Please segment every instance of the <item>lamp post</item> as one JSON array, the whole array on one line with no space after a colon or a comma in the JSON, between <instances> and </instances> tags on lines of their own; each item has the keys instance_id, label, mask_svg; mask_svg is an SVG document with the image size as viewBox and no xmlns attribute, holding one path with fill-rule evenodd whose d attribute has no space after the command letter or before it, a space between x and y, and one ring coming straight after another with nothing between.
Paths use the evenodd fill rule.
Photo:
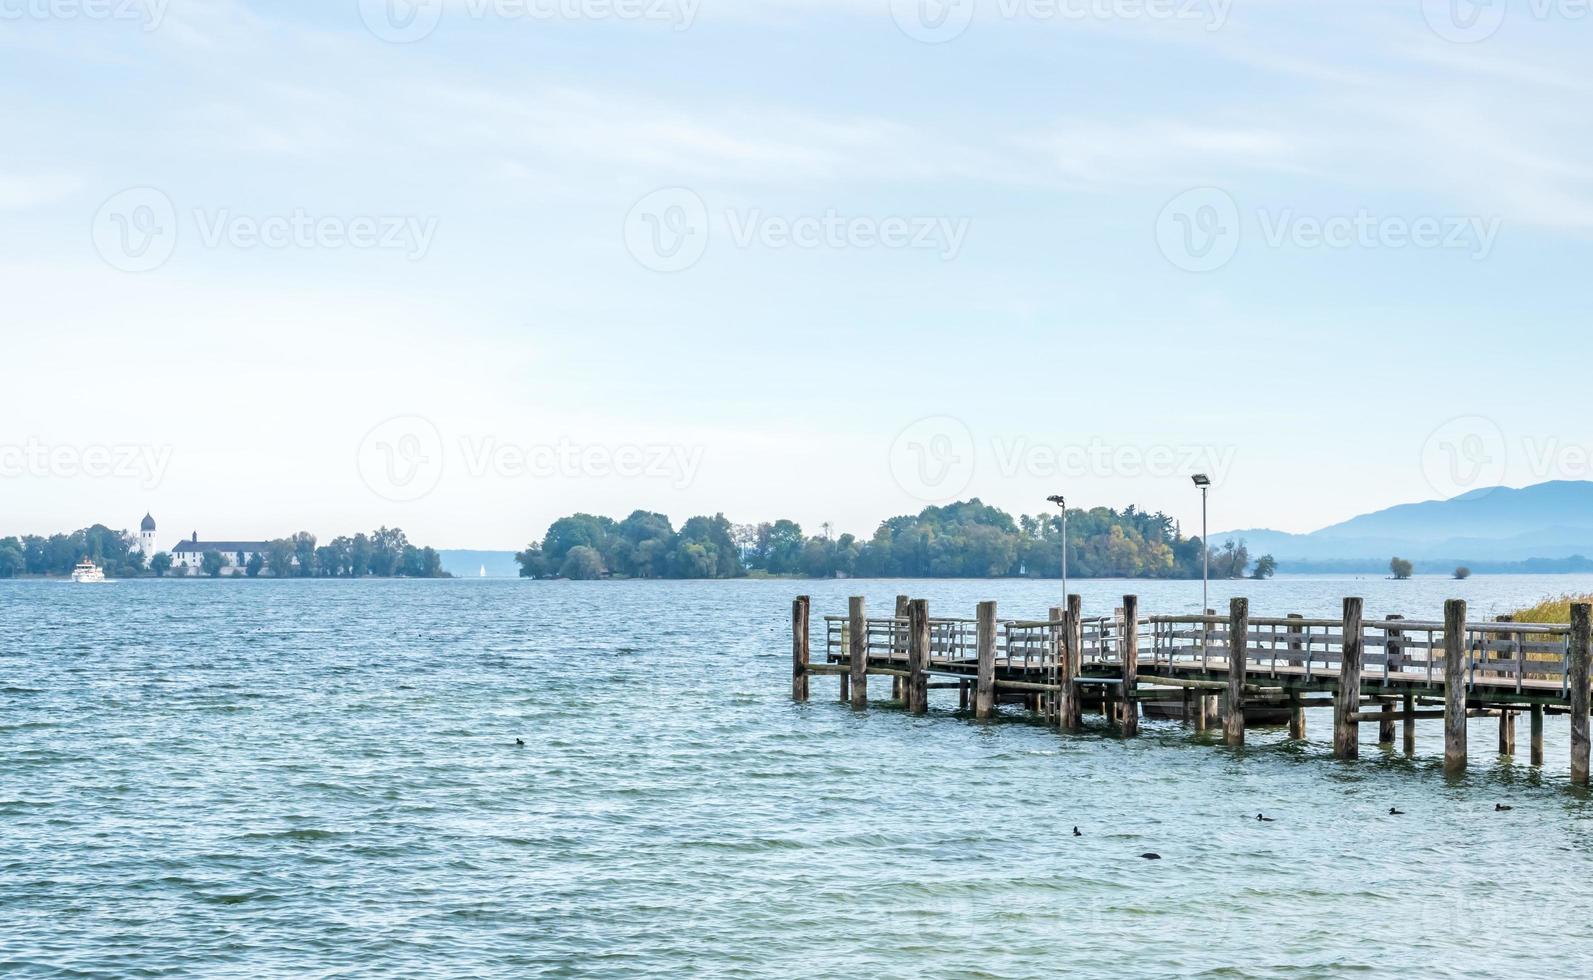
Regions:
<instances>
[{"instance_id":1,"label":"lamp post","mask_svg":"<svg viewBox=\"0 0 1593 980\"><path fill-rule=\"evenodd\" d=\"M1063 604L1065 606L1068 598L1067 553L1068 538L1067 533L1067 515L1065 499L1063 495L1054 495L1047 498L1048 502L1056 503L1061 511L1061 522L1062 544L1061 567L1062 594Z\"/></svg>"},{"instance_id":2,"label":"lamp post","mask_svg":"<svg viewBox=\"0 0 1593 980\"><path fill-rule=\"evenodd\" d=\"M1202 496L1202 531L1203 561L1203 586L1201 615L1205 616L1209 607L1209 540L1207 528L1207 493L1211 484L1211 480L1207 474L1202 473L1192 476L1193 483L1200 489Z\"/></svg>"}]
</instances>

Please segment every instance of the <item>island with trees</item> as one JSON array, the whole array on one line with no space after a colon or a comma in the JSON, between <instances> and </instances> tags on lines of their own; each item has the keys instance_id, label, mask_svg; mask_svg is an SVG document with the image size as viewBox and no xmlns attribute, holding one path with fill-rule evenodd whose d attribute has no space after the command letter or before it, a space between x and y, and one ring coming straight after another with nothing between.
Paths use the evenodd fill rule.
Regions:
<instances>
[{"instance_id":1,"label":"island with trees","mask_svg":"<svg viewBox=\"0 0 1593 980\"><path fill-rule=\"evenodd\" d=\"M354 578L375 577L448 578L435 548L413 546L401 529L383 527L373 532L338 537L321 546L315 535L305 532L267 542L264 552L254 554L242 568L230 568L226 556L214 551L203 553L198 574L221 578L225 572L247 577L297 578ZM165 550L148 557L138 548L136 536L98 524L87 529L47 536L30 535L0 538L0 578L68 576L75 565L86 559L95 562L110 578L161 577L184 575L188 570L176 564Z\"/></svg>"},{"instance_id":2,"label":"island with trees","mask_svg":"<svg viewBox=\"0 0 1593 980\"><path fill-rule=\"evenodd\" d=\"M691 517L677 530L664 514L638 510L622 520L582 513L557 519L542 538L517 555L523 577L585 580L603 578L731 578L749 576L935 578L1060 577L1062 524L1059 513L1013 516L976 498L888 519L867 540L824 526L819 534L808 535L798 523L787 519L755 524L733 524L723 514ZM1202 575L1202 543L1198 537L1184 537L1174 519L1129 507L1121 512L1106 507L1068 511L1068 574L1079 577L1197 578ZM1229 542L1209 556L1213 578L1241 578L1252 563L1244 542ZM1266 555L1256 564L1257 577L1271 576L1276 564Z\"/></svg>"}]
</instances>

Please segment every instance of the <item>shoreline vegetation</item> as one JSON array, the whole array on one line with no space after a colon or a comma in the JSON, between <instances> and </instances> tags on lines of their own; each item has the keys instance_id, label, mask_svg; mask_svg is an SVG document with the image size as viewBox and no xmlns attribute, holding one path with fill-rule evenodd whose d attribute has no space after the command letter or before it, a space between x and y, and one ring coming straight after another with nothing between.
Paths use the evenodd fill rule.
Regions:
<instances>
[{"instance_id":1,"label":"shoreline vegetation","mask_svg":"<svg viewBox=\"0 0 1593 980\"><path fill-rule=\"evenodd\" d=\"M1060 512L1015 517L976 498L884 520L869 539L846 533L836 536L828 524L811 536L797 523L786 519L756 524L733 524L722 515L690 517L677 531L666 514L637 510L622 520L582 513L555 520L543 538L516 555L521 577L543 579L725 579L746 577L841 578L1060 578L1062 537ZM1068 510L1068 568L1070 576L1082 578L1200 579L1203 545L1199 537L1185 537L1172 517L1128 507L1122 512L1104 507ZM1252 563L1244 542L1229 542L1210 554L1212 579L1244 578ZM1277 564L1267 555L1255 561L1255 577L1269 577Z\"/></svg>"},{"instance_id":2,"label":"shoreline vegetation","mask_svg":"<svg viewBox=\"0 0 1593 980\"><path fill-rule=\"evenodd\" d=\"M154 577L389 578L451 578L443 569L437 549L412 545L401 529L383 527L373 532L339 537L319 546L315 535L305 532L267 542L263 551L236 565L229 565L229 557L213 550L204 553L196 570L175 564L169 551L147 556L138 548L136 536L99 524L75 532L0 538L0 579L68 577L77 563L90 559L113 579Z\"/></svg>"}]
</instances>

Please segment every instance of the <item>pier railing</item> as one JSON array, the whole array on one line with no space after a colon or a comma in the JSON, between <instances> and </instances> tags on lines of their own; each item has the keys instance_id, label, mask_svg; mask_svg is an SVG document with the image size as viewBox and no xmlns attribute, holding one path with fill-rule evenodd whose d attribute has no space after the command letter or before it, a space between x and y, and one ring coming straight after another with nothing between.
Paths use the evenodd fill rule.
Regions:
<instances>
[{"instance_id":1,"label":"pier railing","mask_svg":"<svg viewBox=\"0 0 1593 980\"><path fill-rule=\"evenodd\" d=\"M1543 715L1561 713L1572 715L1573 781L1587 782L1590 692L1593 688L1593 605L1573 604L1571 625L1466 620L1466 603L1452 599L1441 622L1391 616L1366 621L1360 599L1345 599L1342 618L1250 617L1247 599L1234 599L1228 615L1139 615L1138 597L1128 596L1112 615L1086 616L1076 595L1045 619L998 619L994 602L981 603L973 618L929 618L927 603L901 596L893 617L865 617L863 599L853 598L848 616L824 616L824 666L809 664L807 598L793 606L794 696L805 701L809 673L840 674L843 697L855 707L866 707L868 674L892 675L893 695L919 713L927 709L929 687L957 687L961 704L985 719L1001 704L1019 700L1067 729L1077 728L1082 704L1100 705L1130 735L1141 698L1182 699L1184 716L1205 727L1214 697L1222 697L1225 740L1242 745L1246 702L1288 709L1291 737L1304 738L1304 707L1331 703L1334 709L1334 748L1340 758L1356 758L1356 725L1377 719L1383 741L1393 740L1394 723L1404 721L1407 751L1413 751L1415 719L1444 717L1446 767L1465 763L1465 718L1480 713L1500 718L1500 750L1514 746L1514 716L1532 712L1534 761L1540 761ZM1370 699L1381 711L1362 713L1361 698ZM929 673L953 678L930 686ZM1441 713L1420 707L1442 703Z\"/></svg>"}]
</instances>

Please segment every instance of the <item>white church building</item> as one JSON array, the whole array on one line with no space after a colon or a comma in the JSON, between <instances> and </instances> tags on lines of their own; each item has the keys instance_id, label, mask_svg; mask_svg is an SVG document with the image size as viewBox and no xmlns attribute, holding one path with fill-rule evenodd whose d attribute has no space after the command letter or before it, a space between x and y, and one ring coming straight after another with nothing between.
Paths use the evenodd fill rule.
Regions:
<instances>
[{"instance_id":1,"label":"white church building","mask_svg":"<svg viewBox=\"0 0 1593 980\"><path fill-rule=\"evenodd\" d=\"M204 553L214 551L221 555L225 562L223 574L235 574L243 570L255 555L265 556L269 543L262 541L201 541L196 530L189 539L182 541L170 550L173 570L200 570ZM137 547L144 553L147 560L160 550L156 542L156 522L147 512L140 525Z\"/></svg>"}]
</instances>

